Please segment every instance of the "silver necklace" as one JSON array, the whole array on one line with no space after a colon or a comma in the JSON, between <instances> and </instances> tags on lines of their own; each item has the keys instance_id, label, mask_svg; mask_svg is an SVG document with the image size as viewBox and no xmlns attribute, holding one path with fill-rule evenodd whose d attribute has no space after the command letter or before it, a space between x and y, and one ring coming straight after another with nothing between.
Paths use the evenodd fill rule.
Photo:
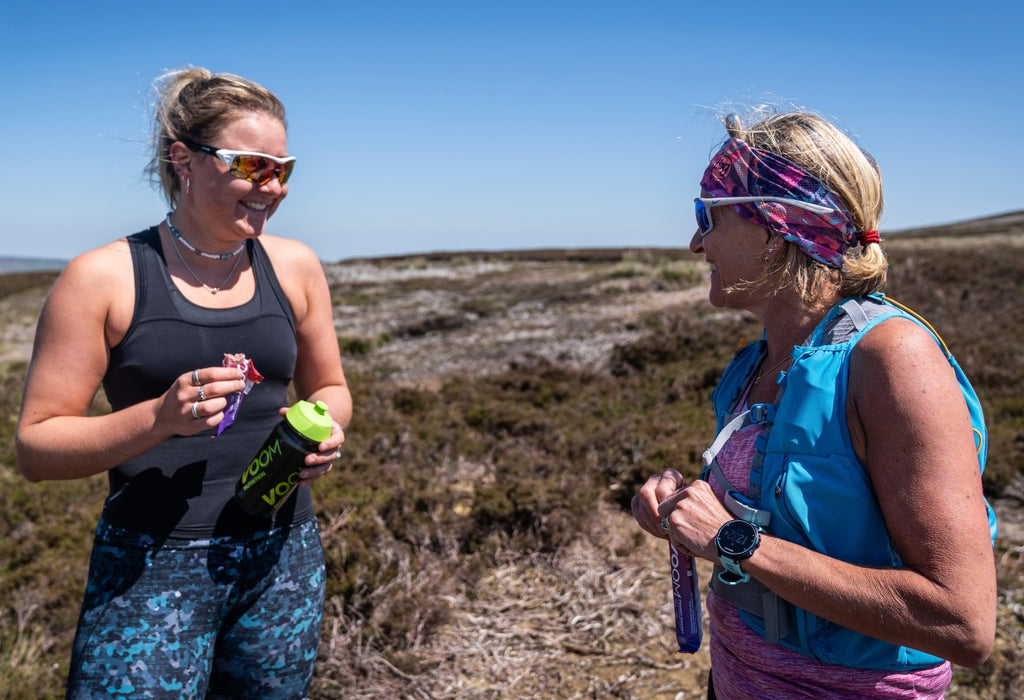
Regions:
<instances>
[{"instance_id":1,"label":"silver necklace","mask_svg":"<svg viewBox=\"0 0 1024 700\"><path fill-rule=\"evenodd\" d=\"M244 240L237 249L230 253L218 254L212 254L198 249L185 239L177 230L170 221L171 213L169 212L166 217L166 223L174 238L192 252L209 259L223 260L236 256L241 253L245 246Z\"/></svg>"},{"instance_id":2,"label":"silver necklace","mask_svg":"<svg viewBox=\"0 0 1024 700\"><path fill-rule=\"evenodd\" d=\"M180 260L188 272L210 293L216 295L233 276L242 258L237 256L235 261L227 277L223 280L219 286L215 287L208 285L197 275L187 263L177 244L177 239L172 236L172 243L177 254ZM173 227L170 228L173 232Z\"/></svg>"}]
</instances>

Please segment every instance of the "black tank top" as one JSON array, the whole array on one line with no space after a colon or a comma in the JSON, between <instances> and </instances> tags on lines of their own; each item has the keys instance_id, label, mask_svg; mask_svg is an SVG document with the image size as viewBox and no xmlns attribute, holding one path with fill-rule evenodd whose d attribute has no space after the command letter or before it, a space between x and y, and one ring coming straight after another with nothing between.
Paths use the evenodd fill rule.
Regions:
<instances>
[{"instance_id":1,"label":"black tank top","mask_svg":"<svg viewBox=\"0 0 1024 700\"><path fill-rule=\"evenodd\" d=\"M290 307L263 248L257 239L246 242L255 278L255 293L247 303L228 309L212 309L194 305L181 294L169 276L156 226L128 237L135 277L135 304L132 320L123 340L112 349L103 387L114 412L164 393L178 376L200 367L220 366L225 353L245 353L265 379L245 397L234 425L217 438L213 429L194 436L174 436L142 455L109 470L110 492L104 507L104 520L116 526L160 537L202 538L225 535L237 536L308 519L314 515L309 487L301 487L273 518L253 518L240 509L232 499L238 477L279 419L278 409L288 404L288 386L293 376L297 354L295 326Z\"/></svg>"}]
</instances>

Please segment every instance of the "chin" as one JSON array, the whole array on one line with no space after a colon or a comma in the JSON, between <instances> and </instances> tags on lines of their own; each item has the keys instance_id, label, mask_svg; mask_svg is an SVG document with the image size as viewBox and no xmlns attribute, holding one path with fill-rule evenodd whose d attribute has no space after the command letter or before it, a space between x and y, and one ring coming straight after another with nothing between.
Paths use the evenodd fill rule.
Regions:
<instances>
[{"instance_id":1,"label":"chin","mask_svg":"<svg viewBox=\"0 0 1024 700\"><path fill-rule=\"evenodd\" d=\"M246 216L236 221L235 227L245 238L255 238L261 236L266 230L268 217L254 218L256 217Z\"/></svg>"},{"instance_id":2,"label":"chin","mask_svg":"<svg viewBox=\"0 0 1024 700\"><path fill-rule=\"evenodd\" d=\"M720 285L713 281L708 294L708 300L711 305L718 308L721 308L729 306L729 293L722 289Z\"/></svg>"}]
</instances>

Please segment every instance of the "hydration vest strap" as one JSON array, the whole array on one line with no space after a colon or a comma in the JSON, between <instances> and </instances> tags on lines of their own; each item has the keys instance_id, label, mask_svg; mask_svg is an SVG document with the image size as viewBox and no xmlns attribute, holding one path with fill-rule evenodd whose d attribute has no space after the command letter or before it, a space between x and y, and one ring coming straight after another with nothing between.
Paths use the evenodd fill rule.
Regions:
<instances>
[{"instance_id":1,"label":"hydration vest strap","mask_svg":"<svg viewBox=\"0 0 1024 700\"><path fill-rule=\"evenodd\" d=\"M768 643L774 644L789 634L789 626L788 603L755 579L751 578L744 583L728 585L719 581L718 576L724 569L719 563L715 563L710 585L717 595L738 608L763 619L765 628L765 638Z\"/></svg>"},{"instance_id":2,"label":"hydration vest strap","mask_svg":"<svg viewBox=\"0 0 1024 700\"><path fill-rule=\"evenodd\" d=\"M752 424L749 411L736 415L721 429L712 444L702 455L702 459L705 469L710 468L721 484L732 486L717 463L717 456L731 436L745 427Z\"/></svg>"},{"instance_id":3,"label":"hydration vest strap","mask_svg":"<svg viewBox=\"0 0 1024 700\"><path fill-rule=\"evenodd\" d=\"M845 312L853 324L857 333L867 326L870 320L868 316L863 309L859 300L855 298L848 300L841 305L841 309Z\"/></svg>"},{"instance_id":4,"label":"hydration vest strap","mask_svg":"<svg viewBox=\"0 0 1024 700\"><path fill-rule=\"evenodd\" d=\"M747 411L737 414L727 423L721 429L712 444L702 455L705 475L710 471L726 491L736 490L734 485L727 478L717 462L717 455L732 436L744 428L754 424L770 424L774 419L776 409L773 404L755 404Z\"/></svg>"},{"instance_id":5,"label":"hydration vest strap","mask_svg":"<svg viewBox=\"0 0 1024 700\"><path fill-rule=\"evenodd\" d=\"M734 489L729 489L726 493L724 499L724 505L734 517L749 522L762 529L769 529L772 515L770 511L760 509L750 500Z\"/></svg>"},{"instance_id":6,"label":"hydration vest strap","mask_svg":"<svg viewBox=\"0 0 1024 700\"><path fill-rule=\"evenodd\" d=\"M772 423L775 413L775 406L771 404L755 404L747 411L735 415L719 432L712 444L702 455L702 460L705 468L713 468L717 479L721 472L714 464L718 454L727 442L733 435L749 425ZM729 483L722 474L721 483L725 484Z\"/></svg>"}]
</instances>

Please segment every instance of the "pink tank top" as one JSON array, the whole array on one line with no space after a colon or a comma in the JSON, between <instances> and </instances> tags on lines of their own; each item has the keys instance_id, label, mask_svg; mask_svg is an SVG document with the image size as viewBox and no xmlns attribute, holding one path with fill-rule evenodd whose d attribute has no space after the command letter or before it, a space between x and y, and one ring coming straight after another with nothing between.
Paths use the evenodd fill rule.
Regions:
<instances>
[{"instance_id":1,"label":"pink tank top","mask_svg":"<svg viewBox=\"0 0 1024 700\"><path fill-rule=\"evenodd\" d=\"M856 668L827 664L777 644L769 644L744 623L737 608L710 591L706 602L710 618L710 652L716 697L724 700L744 698L810 698L814 699L895 698L943 699L952 675L950 662L944 662L933 667L904 673L873 669ZM752 425L736 433L725 445L717 458L727 479L741 492L746 493L750 467L757 437L765 432L765 426ZM721 500L724 496L724 487L711 475L711 488Z\"/></svg>"}]
</instances>

